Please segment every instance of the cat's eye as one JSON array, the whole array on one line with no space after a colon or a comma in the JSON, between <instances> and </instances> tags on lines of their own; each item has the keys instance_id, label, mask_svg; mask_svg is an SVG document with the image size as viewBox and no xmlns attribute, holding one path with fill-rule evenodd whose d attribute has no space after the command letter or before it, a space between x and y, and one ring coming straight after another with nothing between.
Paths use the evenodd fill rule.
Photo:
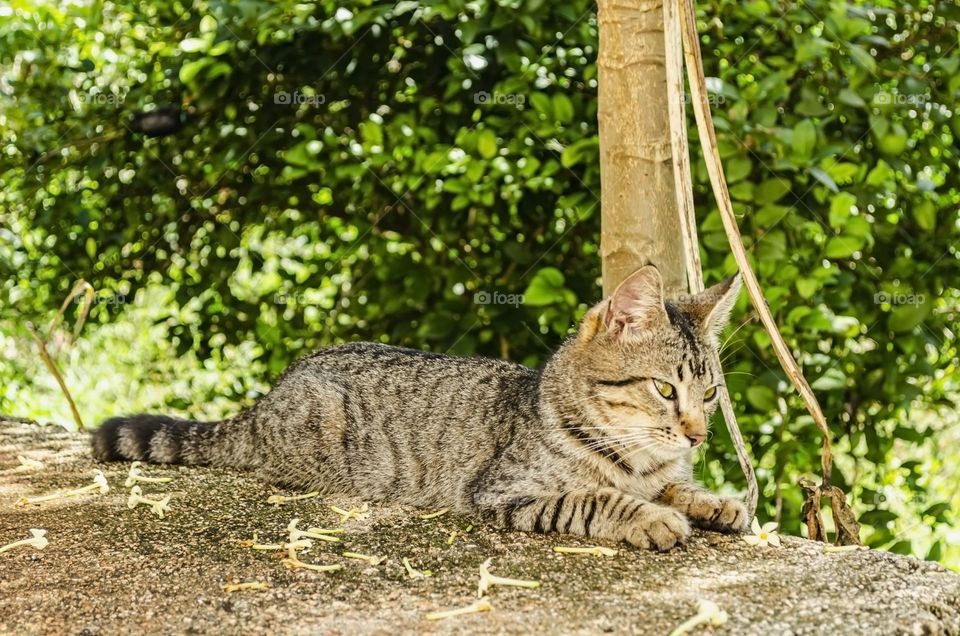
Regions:
<instances>
[{"instance_id":1,"label":"cat's eye","mask_svg":"<svg viewBox=\"0 0 960 636\"><path fill-rule=\"evenodd\" d=\"M663 397L670 400L676 399L676 391L673 385L669 383L654 379L653 380L654 386L659 394Z\"/></svg>"},{"instance_id":2,"label":"cat's eye","mask_svg":"<svg viewBox=\"0 0 960 636\"><path fill-rule=\"evenodd\" d=\"M705 391L704 396L704 401L709 401L715 398L717 394L717 387L710 387Z\"/></svg>"}]
</instances>

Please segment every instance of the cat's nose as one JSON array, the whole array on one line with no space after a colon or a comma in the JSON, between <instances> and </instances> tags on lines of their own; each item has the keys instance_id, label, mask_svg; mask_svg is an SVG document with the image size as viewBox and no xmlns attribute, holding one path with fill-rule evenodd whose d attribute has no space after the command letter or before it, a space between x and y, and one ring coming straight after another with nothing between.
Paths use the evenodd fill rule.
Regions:
<instances>
[{"instance_id":1,"label":"cat's nose","mask_svg":"<svg viewBox=\"0 0 960 636\"><path fill-rule=\"evenodd\" d=\"M690 443L691 447L696 447L703 443L706 437L706 434L687 434L686 436Z\"/></svg>"}]
</instances>

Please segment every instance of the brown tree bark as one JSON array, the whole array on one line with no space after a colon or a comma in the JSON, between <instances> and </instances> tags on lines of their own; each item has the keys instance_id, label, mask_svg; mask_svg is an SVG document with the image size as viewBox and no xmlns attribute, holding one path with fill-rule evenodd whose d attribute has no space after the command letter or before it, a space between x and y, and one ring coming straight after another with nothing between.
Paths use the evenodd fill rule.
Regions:
<instances>
[{"instance_id":1,"label":"brown tree bark","mask_svg":"<svg viewBox=\"0 0 960 636\"><path fill-rule=\"evenodd\" d=\"M601 183L601 252L604 295L610 294L621 281L640 266L651 263L660 269L667 291L686 293L686 279L683 246L673 173L665 61L663 6L661 0L598 0L599 51L598 58L599 92L598 101Z\"/></svg>"}]
</instances>

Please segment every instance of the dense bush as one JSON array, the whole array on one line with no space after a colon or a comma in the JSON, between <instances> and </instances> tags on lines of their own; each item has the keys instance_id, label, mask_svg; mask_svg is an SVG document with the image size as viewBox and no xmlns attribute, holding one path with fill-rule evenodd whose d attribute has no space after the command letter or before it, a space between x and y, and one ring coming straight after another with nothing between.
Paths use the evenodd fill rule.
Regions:
<instances>
[{"instance_id":1,"label":"dense bush","mask_svg":"<svg viewBox=\"0 0 960 636\"><path fill-rule=\"evenodd\" d=\"M175 293L162 316L149 312L180 352L227 362L220 349L253 340L251 376L216 388L220 397L250 400L249 392L311 347L349 339L371 339L462 354L485 354L538 364L598 294L599 179L596 128L596 18L592 2L553 3L532 0L355 3L271 1L147 3L103 0L80 6L15 2L0 11L0 178L1 325L18 340L25 320L48 317L79 276L91 281L102 295L92 318L102 324L125 320L124 303L150 284ZM700 3L701 30L725 164L743 231L768 300L822 402L842 453L834 476L856 499L871 544L940 557L952 493L935 475L948 471L957 418L939 416L957 396L958 161L960 50L956 46L960 10L955 3L714 1ZM763 516L781 513L785 531L800 532L798 475L816 471L818 443L809 419L790 389L760 327L750 322L731 336L725 355L742 425L761 469ZM734 270L701 163L695 164L703 258L711 281ZM720 425L701 474L708 481L743 487L725 433ZM136 112L168 106L183 109L170 136L148 137ZM179 408L207 396L187 395L166 400ZM18 405L8 391L0 408L16 412ZM7 366L6 377L23 378L24 366Z\"/></svg>"}]
</instances>

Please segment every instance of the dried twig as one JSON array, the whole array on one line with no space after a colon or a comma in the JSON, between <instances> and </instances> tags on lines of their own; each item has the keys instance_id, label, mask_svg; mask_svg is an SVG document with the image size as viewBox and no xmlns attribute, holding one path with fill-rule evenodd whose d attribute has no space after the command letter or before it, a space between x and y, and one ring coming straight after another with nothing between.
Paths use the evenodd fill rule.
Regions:
<instances>
[{"instance_id":1,"label":"dried twig","mask_svg":"<svg viewBox=\"0 0 960 636\"><path fill-rule=\"evenodd\" d=\"M565 554L585 554L603 557L609 557L616 556L619 550L601 546L579 547L554 546L552 550L556 553Z\"/></svg>"},{"instance_id":2,"label":"dried twig","mask_svg":"<svg viewBox=\"0 0 960 636\"><path fill-rule=\"evenodd\" d=\"M485 599L481 599L465 607L448 610L429 613L424 617L428 620L440 620L465 615L491 611L493 608L489 601Z\"/></svg>"},{"instance_id":3,"label":"dried twig","mask_svg":"<svg viewBox=\"0 0 960 636\"><path fill-rule=\"evenodd\" d=\"M680 21L677 4L669 1L664 4L665 51L672 152L677 200L683 239L689 288L692 293L702 292L705 288L700 257L694 201L687 130L683 78L683 57ZM746 501L749 517L753 517L757 506L759 491L754 468L738 425L728 390L724 381L720 386L719 395L721 410L741 467L747 482L747 494ZM714 351L713 356L717 368L722 368L718 351Z\"/></svg>"},{"instance_id":4,"label":"dried twig","mask_svg":"<svg viewBox=\"0 0 960 636\"><path fill-rule=\"evenodd\" d=\"M771 339L776 354L783 368L800 394L807 408L824 437L822 464L825 484L829 484L832 459L830 449L830 433L825 418L815 397L780 333L763 295L758 281L752 268L738 228L719 154L717 137L709 107L696 24L694 0L681 0L682 33L693 107L704 152L704 157L722 220L733 255L738 265L751 301Z\"/></svg>"},{"instance_id":5,"label":"dried twig","mask_svg":"<svg viewBox=\"0 0 960 636\"><path fill-rule=\"evenodd\" d=\"M270 588L269 583L261 581L249 581L251 582L237 583L230 583L221 585L222 590L227 593L250 590L265 590Z\"/></svg>"},{"instance_id":6,"label":"dried twig","mask_svg":"<svg viewBox=\"0 0 960 636\"><path fill-rule=\"evenodd\" d=\"M80 312L75 322L73 333L73 339L77 338L86 320L95 297L95 292L92 286L83 279L79 279L75 284L48 327L44 338L40 337L32 323L28 322L26 328L37 345L41 359L56 380L67 401L78 430L83 431L84 425L74 401L61 374L47 348L47 341L59 326L65 313L74 300L82 294L84 298Z\"/></svg>"},{"instance_id":7,"label":"dried twig","mask_svg":"<svg viewBox=\"0 0 960 636\"><path fill-rule=\"evenodd\" d=\"M267 498L267 503L272 505L279 506L285 503L317 497L321 493L318 491L312 491L308 493L289 496L279 495L272 495Z\"/></svg>"},{"instance_id":8,"label":"dried twig","mask_svg":"<svg viewBox=\"0 0 960 636\"><path fill-rule=\"evenodd\" d=\"M40 338L32 324L28 322L26 328L34 340L38 347L41 359L47 368L56 380L67 401L73 417L79 431L86 430L78 410L67 386L61 374L46 348L45 342Z\"/></svg>"},{"instance_id":9,"label":"dried twig","mask_svg":"<svg viewBox=\"0 0 960 636\"><path fill-rule=\"evenodd\" d=\"M428 514L422 514L418 516L422 520L429 520L437 518L446 514L451 510L448 508L444 508Z\"/></svg>"},{"instance_id":10,"label":"dried twig","mask_svg":"<svg viewBox=\"0 0 960 636\"><path fill-rule=\"evenodd\" d=\"M47 332L47 337L49 337L59 325L66 311L71 303L78 297L84 295L80 312L75 321L73 332L74 339L78 337L80 331L88 316L95 297L95 291L93 287L83 279L79 279L74 285L71 291L62 304L58 312L48 327Z\"/></svg>"}]
</instances>

